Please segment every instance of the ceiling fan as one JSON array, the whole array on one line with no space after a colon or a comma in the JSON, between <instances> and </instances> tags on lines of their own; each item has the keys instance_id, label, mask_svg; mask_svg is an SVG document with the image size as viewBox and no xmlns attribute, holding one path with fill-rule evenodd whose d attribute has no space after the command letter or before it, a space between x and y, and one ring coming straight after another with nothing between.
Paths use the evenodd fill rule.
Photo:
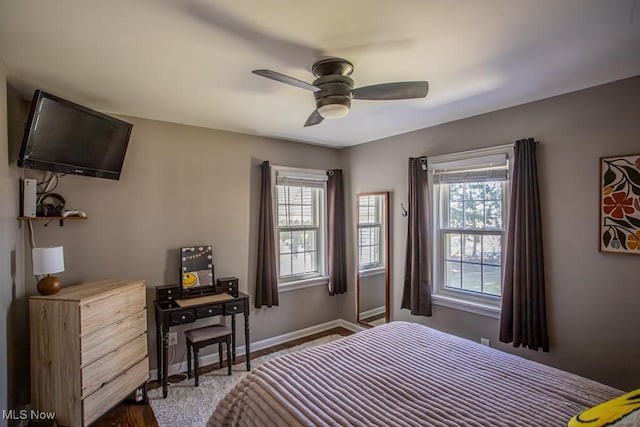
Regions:
<instances>
[{"instance_id":1,"label":"ceiling fan","mask_svg":"<svg viewBox=\"0 0 640 427\"><path fill-rule=\"evenodd\" d=\"M295 78L270 70L261 69L251 71L255 74L300 88L312 91L315 97L316 107L304 124L305 127L316 125L322 122L324 118L331 119L344 117L348 114L352 99L371 100L396 100L422 98L426 97L429 87L428 82L424 81L398 82L379 84L357 88L353 87L354 83L350 76L354 69L353 64L345 59L334 57L325 57L316 61L312 66L312 73L316 78L311 84Z\"/></svg>"}]
</instances>

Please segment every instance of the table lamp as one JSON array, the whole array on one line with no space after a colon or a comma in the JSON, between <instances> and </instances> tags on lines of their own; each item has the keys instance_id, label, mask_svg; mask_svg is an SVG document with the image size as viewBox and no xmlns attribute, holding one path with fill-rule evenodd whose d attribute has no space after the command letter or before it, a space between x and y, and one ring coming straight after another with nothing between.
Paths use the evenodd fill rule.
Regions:
<instances>
[{"instance_id":1,"label":"table lamp","mask_svg":"<svg viewBox=\"0 0 640 427\"><path fill-rule=\"evenodd\" d=\"M57 276L51 276L51 274L64 271L64 258L62 245L55 247L49 247L33 248L32 253L33 275L47 275L38 282L37 287L38 292L42 295L51 295L56 293L62 288L62 282Z\"/></svg>"}]
</instances>

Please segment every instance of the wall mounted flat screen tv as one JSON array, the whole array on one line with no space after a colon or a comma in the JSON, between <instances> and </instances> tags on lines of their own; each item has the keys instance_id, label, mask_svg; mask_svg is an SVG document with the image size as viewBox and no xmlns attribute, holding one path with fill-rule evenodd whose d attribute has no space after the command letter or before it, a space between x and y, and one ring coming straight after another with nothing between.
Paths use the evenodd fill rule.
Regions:
<instances>
[{"instance_id":1,"label":"wall mounted flat screen tv","mask_svg":"<svg viewBox=\"0 0 640 427\"><path fill-rule=\"evenodd\" d=\"M119 180L128 143L132 128L132 124L76 104L40 90L35 90L18 160L19 167L69 174L73 174Z\"/></svg>"}]
</instances>

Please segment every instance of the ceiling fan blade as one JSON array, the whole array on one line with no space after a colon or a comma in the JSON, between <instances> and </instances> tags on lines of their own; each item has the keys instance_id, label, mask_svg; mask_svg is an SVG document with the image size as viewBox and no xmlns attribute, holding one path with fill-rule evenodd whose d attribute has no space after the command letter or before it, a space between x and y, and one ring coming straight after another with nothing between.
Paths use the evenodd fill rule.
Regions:
<instances>
[{"instance_id":1,"label":"ceiling fan blade","mask_svg":"<svg viewBox=\"0 0 640 427\"><path fill-rule=\"evenodd\" d=\"M428 82L424 81L418 81L414 82L399 82L374 85L353 89L352 94L354 99L371 100L395 100L406 99L423 98L427 95L429 87Z\"/></svg>"},{"instance_id":2,"label":"ceiling fan blade","mask_svg":"<svg viewBox=\"0 0 640 427\"><path fill-rule=\"evenodd\" d=\"M311 114L306 121L303 127L307 127L316 125L321 123L324 119L319 113L317 109L311 113Z\"/></svg>"},{"instance_id":3,"label":"ceiling fan blade","mask_svg":"<svg viewBox=\"0 0 640 427\"><path fill-rule=\"evenodd\" d=\"M308 83L294 78L274 71L261 69L259 70L253 70L252 73L264 77L283 83L291 85L300 88L316 92L320 90L319 88Z\"/></svg>"}]
</instances>

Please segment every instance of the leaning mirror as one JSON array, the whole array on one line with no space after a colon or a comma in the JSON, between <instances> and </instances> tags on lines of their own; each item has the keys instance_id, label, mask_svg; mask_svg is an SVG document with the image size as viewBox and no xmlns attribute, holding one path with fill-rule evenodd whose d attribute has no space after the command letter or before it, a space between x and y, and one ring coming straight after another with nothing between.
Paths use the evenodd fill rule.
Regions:
<instances>
[{"instance_id":1,"label":"leaning mirror","mask_svg":"<svg viewBox=\"0 0 640 427\"><path fill-rule=\"evenodd\" d=\"M357 318L358 323L368 326L374 326L389 322L389 253L388 249L389 231L388 219L389 215L388 202L389 192L375 192L373 193L358 193L357 198L356 215L358 255L357 264L357 296L356 300Z\"/></svg>"}]
</instances>

